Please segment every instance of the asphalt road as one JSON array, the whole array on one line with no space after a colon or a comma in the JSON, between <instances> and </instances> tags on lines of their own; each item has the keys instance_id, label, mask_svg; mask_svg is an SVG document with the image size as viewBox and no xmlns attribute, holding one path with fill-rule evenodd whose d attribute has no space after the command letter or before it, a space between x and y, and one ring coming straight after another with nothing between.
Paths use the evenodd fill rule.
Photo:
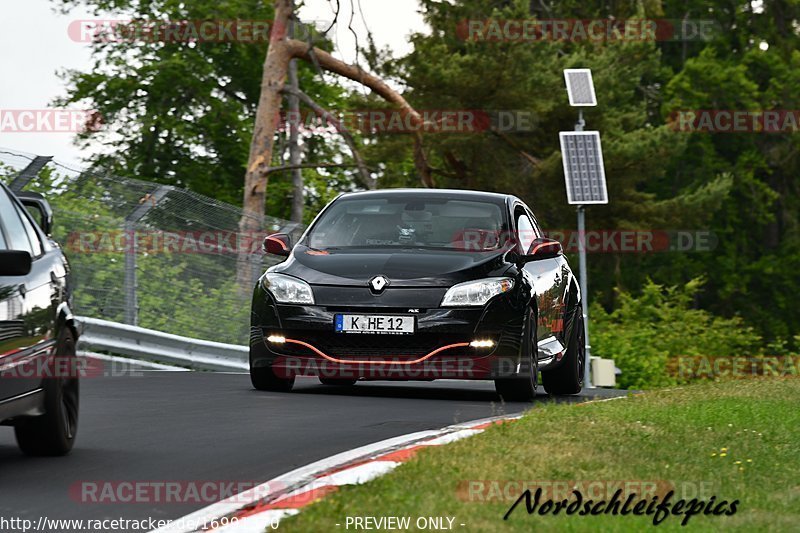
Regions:
<instances>
[{"instance_id":1,"label":"asphalt road","mask_svg":"<svg viewBox=\"0 0 800 533\"><path fill-rule=\"evenodd\" d=\"M293 393L265 393L252 390L247 375L180 372L135 372L139 375L83 379L81 386L81 416L78 440L71 455L61 458L27 458L17 450L12 428L0 427L0 516L37 520L42 516L52 519L175 519L213 502L172 503L163 500L134 503L95 503L80 495L87 483L101 491L122 482L183 482L188 483L263 482L291 470L340 452L392 437L504 413L517 413L536 405L518 403L501 405L490 382L441 381L425 383L364 382L348 390L322 386L314 379L299 379ZM566 400L573 402L623 393L602 390ZM549 401L543 395L538 402Z\"/></svg>"}]
</instances>

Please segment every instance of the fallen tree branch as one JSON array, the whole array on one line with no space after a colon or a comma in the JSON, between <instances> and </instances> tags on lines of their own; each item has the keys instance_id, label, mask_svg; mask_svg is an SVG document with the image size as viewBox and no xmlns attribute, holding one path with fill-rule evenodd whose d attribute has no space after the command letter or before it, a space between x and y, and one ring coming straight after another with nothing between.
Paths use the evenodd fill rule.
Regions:
<instances>
[{"instance_id":1,"label":"fallen tree branch","mask_svg":"<svg viewBox=\"0 0 800 533\"><path fill-rule=\"evenodd\" d=\"M367 189L372 190L376 188L376 181L371 175L357 147L355 140L350 132L341 121L317 103L309 96L300 90L295 91L288 87L284 87L283 92L287 94L291 94L297 97L303 103L313 110L317 116L324 120L326 124L331 124L341 136L350 149L361 179L362 183Z\"/></svg>"},{"instance_id":2,"label":"fallen tree branch","mask_svg":"<svg viewBox=\"0 0 800 533\"><path fill-rule=\"evenodd\" d=\"M491 132L497 136L505 142L515 150L523 157L531 163L536 167L541 166L541 159L537 158L529 153L525 150L515 141L508 136L508 135L493 128L492 127Z\"/></svg>"},{"instance_id":3,"label":"fallen tree branch","mask_svg":"<svg viewBox=\"0 0 800 533\"><path fill-rule=\"evenodd\" d=\"M327 52L315 47L309 48L307 43L292 39L287 39L284 43L289 57L301 58L307 61L315 61L324 69L357 82L369 88L383 99L397 107L404 119L407 115L415 128L415 166L425 187L434 187L435 185L427 158L422 147L422 131L424 127L424 118L406 101L404 97L379 78L363 70L360 66L347 64L337 59Z\"/></svg>"},{"instance_id":4,"label":"fallen tree branch","mask_svg":"<svg viewBox=\"0 0 800 533\"><path fill-rule=\"evenodd\" d=\"M268 170L268 174L297 169L308 169L331 168L353 168L357 166L356 164L340 163L342 164L334 163L303 163L299 164L293 164L270 167Z\"/></svg>"}]
</instances>

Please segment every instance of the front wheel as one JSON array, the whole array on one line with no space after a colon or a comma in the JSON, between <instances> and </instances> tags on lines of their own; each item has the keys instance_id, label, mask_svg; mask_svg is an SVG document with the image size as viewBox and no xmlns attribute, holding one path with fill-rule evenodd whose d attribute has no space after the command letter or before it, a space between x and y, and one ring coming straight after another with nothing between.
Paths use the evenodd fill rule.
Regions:
<instances>
[{"instance_id":1,"label":"front wheel","mask_svg":"<svg viewBox=\"0 0 800 533\"><path fill-rule=\"evenodd\" d=\"M289 392L292 390L295 380L294 376L286 378L278 376L270 365L266 364L258 364L251 356L250 363L250 372L251 382L254 388L261 391L284 392Z\"/></svg>"},{"instance_id":2,"label":"front wheel","mask_svg":"<svg viewBox=\"0 0 800 533\"><path fill-rule=\"evenodd\" d=\"M551 395L573 395L581 392L583 386L585 357L585 334L583 317L579 303L571 342L566 351L565 358L561 365L551 370L542 370L543 385L547 393Z\"/></svg>"},{"instance_id":3,"label":"front wheel","mask_svg":"<svg viewBox=\"0 0 800 533\"><path fill-rule=\"evenodd\" d=\"M495 379L495 388L498 395L505 401L531 402L536 396L538 370L537 359L537 349L536 316L532 312L527 318L526 337L523 348L524 358L522 366L525 371L522 375L509 378Z\"/></svg>"},{"instance_id":4,"label":"front wheel","mask_svg":"<svg viewBox=\"0 0 800 533\"><path fill-rule=\"evenodd\" d=\"M45 377L43 385L45 396L45 414L34 418L21 420L15 424L15 435L20 448L26 455L41 456L60 456L71 452L77 433L79 406L79 390L78 369L74 335L65 325L57 339L55 358L52 364L53 375ZM68 369L65 375L60 375L64 368Z\"/></svg>"}]
</instances>

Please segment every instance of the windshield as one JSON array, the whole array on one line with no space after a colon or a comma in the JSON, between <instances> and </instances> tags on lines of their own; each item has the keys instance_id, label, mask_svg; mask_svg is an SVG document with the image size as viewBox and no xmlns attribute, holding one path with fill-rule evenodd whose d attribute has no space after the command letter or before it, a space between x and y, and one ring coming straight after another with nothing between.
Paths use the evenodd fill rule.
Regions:
<instances>
[{"instance_id":1,"label":"windshield","mask_svg":"<svg viewBox=\"0 0 800 533\"><path fill-rule=\"evenodd\" d=\"M507 230L501 205L488 202L430 197L397 195L386 198L352 199L340 199L328 208L314 226L308 236L308 246L317 249L378 247L419 248L483 251L498 249L501 245L500 238Z\"/></svg>"}]
</instances>

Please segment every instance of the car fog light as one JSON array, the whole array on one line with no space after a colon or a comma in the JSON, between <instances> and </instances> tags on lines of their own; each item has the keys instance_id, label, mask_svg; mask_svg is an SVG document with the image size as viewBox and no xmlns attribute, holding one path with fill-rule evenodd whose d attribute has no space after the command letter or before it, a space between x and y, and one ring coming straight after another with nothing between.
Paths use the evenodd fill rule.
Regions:
<instances>
[{"instance_id":1,"label":"car fog light","mask_svg":"<svg viewBox=\"0 0 800 533\"><path fill-rule=\"evenodd\" d=\"M267 338L267 341L274 344L284 344L286 341L285 337L281 336L272 335Z\"/></svg>"},{"instance_id":2,"label":"car fog light","mask_svg":"<svg viewBox=\"0 0 800 533\"><path fill-rule=\"evenodd\" d=\"M477 348L490 348L494 346L494 341L488 340L475 340L470 343L470 347Z\"/></svg>"}]
</instances>

